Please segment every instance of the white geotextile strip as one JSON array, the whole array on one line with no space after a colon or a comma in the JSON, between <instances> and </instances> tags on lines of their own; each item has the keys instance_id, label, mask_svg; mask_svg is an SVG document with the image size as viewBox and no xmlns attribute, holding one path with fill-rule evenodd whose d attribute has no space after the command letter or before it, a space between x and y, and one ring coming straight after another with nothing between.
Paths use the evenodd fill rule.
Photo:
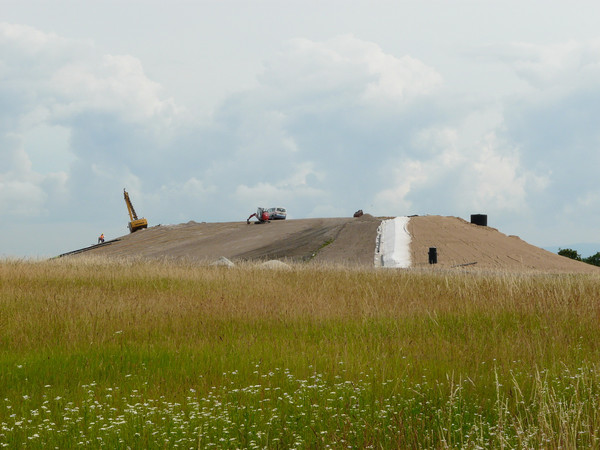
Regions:
<instances>
[{"instance_id":1,"label":"white geotextile strip","mask_svg":"<svg viewBox=\"0 0 600 450\"><path fill-rule=\"evenodd\" d=\"M404 216L382 221L378 229L375 254L375 267L398 268L409 268L411 264L410 251L410 247L411 237L407 228L410 218Z\"/></svg>"}]
</instances>

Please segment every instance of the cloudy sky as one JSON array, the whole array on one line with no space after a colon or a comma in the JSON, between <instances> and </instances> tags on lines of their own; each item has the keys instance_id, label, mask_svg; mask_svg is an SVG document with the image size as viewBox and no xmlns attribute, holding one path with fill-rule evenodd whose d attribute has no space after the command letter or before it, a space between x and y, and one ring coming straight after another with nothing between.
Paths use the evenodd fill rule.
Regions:
<instances>
[{"instance_id":1,"label":"cloudy sky","mask_svg":"<svg viewBox=\"0 0 600 450\"><path fill-rule=\"evenodd\" d=\"M470 214L488 214L488 225L542 247L600 242L600 33L600 3L595 1L396 1L330 0L66 1L0 0L0 256L48 257L94 243L101 232L109 239L126 234L128 218L122 188L127 188L139 216L147 217L149 225L243 220L259 206L287 206L290 218L351 216L358 208L377 216L438 214L470 218Z\"/></svg>"}]
</instances>

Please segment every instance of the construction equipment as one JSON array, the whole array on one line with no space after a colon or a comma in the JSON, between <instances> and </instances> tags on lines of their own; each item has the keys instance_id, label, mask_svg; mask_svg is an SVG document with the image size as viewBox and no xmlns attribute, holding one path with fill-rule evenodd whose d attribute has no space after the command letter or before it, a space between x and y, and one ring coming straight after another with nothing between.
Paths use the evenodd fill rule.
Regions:
<instances>
[{"instance_id":1,"label":"construction equipment","mask_svg":"<svg viewBox=\"0 0 600 450\"><path fill-rule=\"evenodd\" d=\"M265 208L259 207L258 207L256 212L249 216L247 220L247 224L250 224L250 219L256 216L257 222L255 223L260 224L270 222L270 216L268 212Z\"/></svg>"},{"instance_id":2,"label":"construction equipment","mask_svg":"<svg viewBox=\"0 0 600 450\"><path fill-rule=\"evenodd\" d=\"M128 223L128 227L131 233L132 233L138 230L143 229L148 227L148 221L144 218L138 219L137 215L129 197L129 195L124 188L124 197L128 210L131 221Z\"/></svg>"}]
</instances>

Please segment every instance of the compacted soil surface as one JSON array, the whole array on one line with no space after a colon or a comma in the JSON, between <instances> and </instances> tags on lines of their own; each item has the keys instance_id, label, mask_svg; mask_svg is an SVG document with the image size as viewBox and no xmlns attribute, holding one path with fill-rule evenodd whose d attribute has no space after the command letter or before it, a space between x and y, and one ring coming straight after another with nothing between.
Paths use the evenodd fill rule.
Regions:
<instances>
[{"instance_id":1,"label":"compacted soil surface","mask_svg":"<svg viewBox=\"0 0 600 450\"><path fill-rule=\"evenodd\" d=\"M224 257L234 262L278 260L290 262L361 267L374 267L377 230L383 219L366 214L357 218L332 218L283 220L260 224L253 222L201 223L191 222L175 225L159 225L114 239L101 244L61 255L72 257L83 255L134 258L167 259L182 259L210 263ZM476 225L456 217L436 216L416 216L409 219L408 230L411 236L411 268L481 271L533 271L559 273L575 273L579 272L600 273L600 268L566 258L531 245L515 236L508 236L491 227ZM437 264L429 264L429 248L436 248Z\"/></svg>"},{"instance_id":2,"label":"compacted soil surface","mask_svg":"<svg viewBox=\"0 0 600 450\"><path fill-rule=\"evenodd\" d=\"M435 247L437 255L436 267L441 268L519 272L524 271L534 271L560 273L583 272L600 273L600 267L573 260L531 245L516 236L508 236L491 227L476 225L456 217L432 216L411 217L408 226L408 230L411 236L411 259L413 267L429 267L429 248Z\"/></svg>"}]
</instances>

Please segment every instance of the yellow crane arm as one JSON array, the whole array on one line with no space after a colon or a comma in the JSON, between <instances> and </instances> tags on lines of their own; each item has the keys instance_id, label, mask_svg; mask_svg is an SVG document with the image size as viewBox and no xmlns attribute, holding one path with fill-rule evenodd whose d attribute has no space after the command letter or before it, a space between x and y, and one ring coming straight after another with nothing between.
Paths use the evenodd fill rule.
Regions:
<instances>
[{"instance_id":1,"label":"yellow crane arm","mask_svg":"<svg viewBox=\"0 0 600 450\"><path fill-rule=\"evenodd\" d=\"M130 232L132 233L140 229L147 228L148 224L147 220L144 218L138 219L137 215L126 190L124 188L124 197L128 210L129 215L131 220L128 225Z\"/></svg>"},{"instance_id":2,"label":"yellow crane arm","mask_svg":"<svg viewBox=\"0 0 600 450\"><path fill-rule=\"evenodd\" d=\"M133 206L130 200L129 195L125 189L124 190L124 197L128 210L130 218L131 221L138 220L137 215Z\"/></svg>"}]
</instances>

